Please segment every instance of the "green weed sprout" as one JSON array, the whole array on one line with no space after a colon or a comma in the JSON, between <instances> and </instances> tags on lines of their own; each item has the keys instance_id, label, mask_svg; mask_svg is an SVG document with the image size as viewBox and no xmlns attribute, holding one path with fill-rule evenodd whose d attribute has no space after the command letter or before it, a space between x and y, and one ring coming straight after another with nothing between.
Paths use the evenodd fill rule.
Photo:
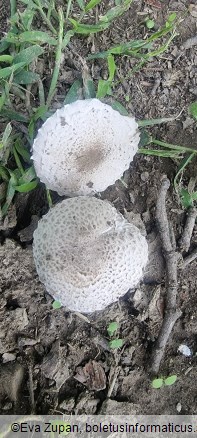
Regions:
<instances>
[{"instance_id":1,"label":"green weed sprout","mask_svg":"<svg viewBox=\"0 0 197 438\"><path fill-rule=\"evenodd\" d=\"M159 389L163 386L169 386L173 385L176 381L177 379L177 375L172 375L165 378L163 377L157 378L152 380L151 384L154 389Z\"/></svg>"},{"instance_id":2,"label":"green weed sprout","mask_svg":"<svg viewBox=\"0 0 197 438\"><path fill-rule=\"evenodd\" d=\"M113 350L115 350L122 347L124 342L123 341L122 339L118 338L114 339L111 339L109 342L109 347ZM108 325L107 330L109 336L112 337L115 335L119 327L119 323L114 321Z\"/></svg>"},{"instance_id":3,"label":"green weed sprout","mask_svg":"<svg viewBox=\"0 0 197 438\"><path fill-rule=\"evenodd\" d=\"M59 301L55 300L52 304L53 309L56 309L54 310L59 309L63 306L62 305Z\"/></svg>"},{"instance_id":4,"label":"green weed sprout","mask_svg":"<svg viewBox=\"0 0 197 438\"><path fill-rule=\"evenodd\" d=\"M187 189L181 186L181 180L183 173L188 165L197 155L197 151L195 148L172 144L153 138L144 128L149 120L141 122L142 129L141 134L141 138L139 147L139 153L149 155L166 158L166 157L178 160L180 160L176 174L174 178L174 187L180 198L180 200L184 208L188 208L192 206L197 199L197 191L193 191L191 192ZM188 110L189 114L197 121L197 102L193 102L190 106ZM159 149L154 149L144 148L144 146L148 146L151 144L159 146Z\"/></svg>"}]
</instances>

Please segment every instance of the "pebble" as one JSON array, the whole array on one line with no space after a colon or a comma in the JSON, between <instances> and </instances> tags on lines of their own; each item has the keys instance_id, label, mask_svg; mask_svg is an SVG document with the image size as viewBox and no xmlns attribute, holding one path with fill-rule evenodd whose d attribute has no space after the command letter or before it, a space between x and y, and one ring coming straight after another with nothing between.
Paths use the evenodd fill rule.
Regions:
<instances>
[{"instance_id":1,"label":"pebble","mask_svg":"<svg viewBox=\"0 0 197 438\"><path fill-rule=\"evenodd\" d=\"M2 356L3 363L5 363L13 361L16 359L16 355L12 353L4 353Z\"/></svg>"},{"instance_id":2,"label":"pebble","mask_svg":"<svg viewBox=\"0 0 197 438\"><path fill-rule=\"evenodd\" d=\"M187 345L183 344L181 344L178 349L178 352L182 353L184 356L188 357L192 356L192 353L190 349Z\"/></svg>"},{"instance_id":3,"label":"pebble","mask_svg":"<svg viewBox=\"0 0 197 438\"><path fill-rule=\"evenodd\" d=\"M148 181L149 177L149 172L145 171L146 172L142 172L141 175L141 180L144 182Z\"/></svg>"},{"instance_id":4,"label":"pebble","mask_svg":"<svg viewBox=\"0 0 197 438\"><path fill-rule=\"evenodd\" d=\"M181 404L179 401L176 406L176 409L178 413L180 413L182 408Z\"/></svg>"}]
</instances>

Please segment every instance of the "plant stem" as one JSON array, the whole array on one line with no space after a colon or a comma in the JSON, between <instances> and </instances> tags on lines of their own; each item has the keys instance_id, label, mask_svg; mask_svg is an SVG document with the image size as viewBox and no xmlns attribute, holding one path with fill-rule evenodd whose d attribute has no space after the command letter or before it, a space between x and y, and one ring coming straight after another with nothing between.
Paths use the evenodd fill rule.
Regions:
<instances>
[{"instance_id":1,"label":"plant stem","mask_svg":"<svg viewBox=\"0 0 197 438\"><path fill-rule=\"evenodd\" d=\"M17 8L16 7L16 0L10 0L10 11L11 19L13 17L16 12Z\"/></svg>"},{"instance_id":2,"label":"plant stem","mask_svg":"<svg viewBox=\"0 0 197 438\"><path fill-rule=\"evenodd\" d=\"M58 78L60 69L61 61L62 48L64 28L64 19L63 10L60 8L58 12L59 18L59 26L58 41L56 54L55 61L55 65L52 78L48 95L46 104L48 109L50 104L55 93Z\"/></svg>"}]
</instances>

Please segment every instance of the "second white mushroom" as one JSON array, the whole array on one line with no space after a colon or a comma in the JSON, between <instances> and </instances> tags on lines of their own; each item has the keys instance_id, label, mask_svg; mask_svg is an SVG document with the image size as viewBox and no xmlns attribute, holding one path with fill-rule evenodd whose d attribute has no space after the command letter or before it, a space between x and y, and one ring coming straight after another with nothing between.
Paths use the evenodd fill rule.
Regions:
<instances>
[{"instance_id":1,"label":"second white mushroom","mask_svg":"<svg viewBox=\"0 0 197 438\"><path fill-rule=\"evenodd\" d=\"M33 253L38 274L46 289L53 297L71 310L87 313L103 309L110 304L116 301L131 288L135 287L141 278L148 258L148 247L145 237L141 235L139 229L126 221L124 217L108 202L92 197L83 196L65 200L55 206L39 221L37 229L34 233Z\"/></svg>"}]
</instances>

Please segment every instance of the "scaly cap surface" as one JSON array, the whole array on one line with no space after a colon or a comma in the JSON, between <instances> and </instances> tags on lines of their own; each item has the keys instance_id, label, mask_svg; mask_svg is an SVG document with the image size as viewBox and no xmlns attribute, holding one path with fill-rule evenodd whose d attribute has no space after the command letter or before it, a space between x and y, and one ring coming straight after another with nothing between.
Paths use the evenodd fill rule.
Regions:
<instances>
[{"instance_id":1,"label":"scaly cap surface","mask_svg":"<svg viewBox=\"0 0 197 438\"><path fill-rule=\"evenodd\" d=\"M44 283L47 290L53 297L71 310L87 313L101 310L124 295L129 289L135 287L141 278L148 256L148 247L145 237L141 235L139 229L126 221L124 217L108 202L92 197L76 197L62 201L53 208L39 221L37 229L34 233L33 254L39 278Z\"/></svg>"}]
</instances>

